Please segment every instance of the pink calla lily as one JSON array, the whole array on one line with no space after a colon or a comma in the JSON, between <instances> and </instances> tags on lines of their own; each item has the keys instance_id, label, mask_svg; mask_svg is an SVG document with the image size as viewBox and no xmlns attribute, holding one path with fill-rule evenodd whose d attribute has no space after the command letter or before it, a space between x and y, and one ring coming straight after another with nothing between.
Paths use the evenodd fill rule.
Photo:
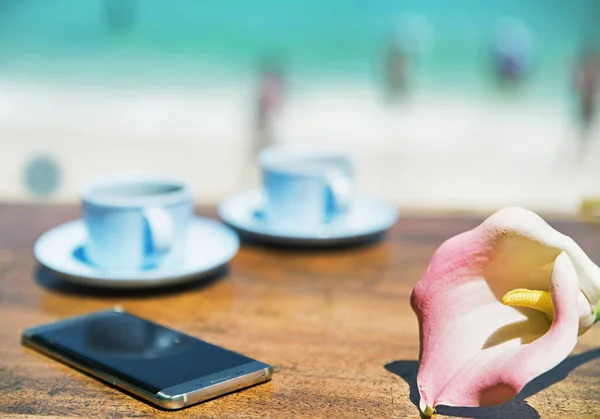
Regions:
<instances>
[{"instance_id":1,"label":"pink calla lily","mask_svg":"<svg viewBox=\"0 0 600 419\"><path fill-rule=\"evenodd\" d=\"M555 230L533 212L519 208L506 208L494 214L477 227L448 240L438 248L421 280L415 285L410 301L419 321L421 342L417 383L420 396L420 411L426 415L432 415L437 405L476 407L503 403L515 396L528 382L556 366L570 354L576 344L578 335L585 332L596 320L596 307L600 298L600 270L571 238Z\"/></svg>"}]
</instances>

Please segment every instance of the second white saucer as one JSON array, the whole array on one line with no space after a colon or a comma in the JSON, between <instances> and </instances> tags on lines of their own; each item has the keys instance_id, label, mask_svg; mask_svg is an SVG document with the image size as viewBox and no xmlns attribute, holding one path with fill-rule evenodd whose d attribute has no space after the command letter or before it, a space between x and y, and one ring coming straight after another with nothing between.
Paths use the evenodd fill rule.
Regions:
<instances>
[{"instance_id":1,"label":"second white saucer","mask_svg":"<svg viewBox=\"0 0 600 419\"><path fill-rule=\"evenodd\" d=\"M262 212L264 201L264 193L259 189L241 192L228 197L219 207L219 216L224 222L250 237L275 243L309 246L328 246L356 242L369 239L383 233L393 225L398 219L398 210L393 206L378 199L362 196L355 197L350 205L347 213L338 220L313 228L307 228L301 225L283 231L270 224Z\"/></svg>"}]
</instances>

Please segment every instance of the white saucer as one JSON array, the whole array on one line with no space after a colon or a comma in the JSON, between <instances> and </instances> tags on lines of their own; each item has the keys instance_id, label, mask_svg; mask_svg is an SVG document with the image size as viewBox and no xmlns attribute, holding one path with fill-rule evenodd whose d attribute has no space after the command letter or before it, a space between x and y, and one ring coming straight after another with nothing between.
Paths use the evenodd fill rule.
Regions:
<instances>
[{"instance_id":1,"label":"white saucer","mask_svg":"<svg viewBox=\"0 0 600 419\"><path fill-rule=\"evenodd\" d=\"M161 268L120 271L101 270L94 267L84 260L83 247L87 239L87 231L81 220L65 223L46 232L38 239L34 247L34 254L40 264L71 281L86 285L117 288L144 288L171 285L197 279L215 272L226 265L238 251L239 240L235 232L220 222L196 216L192 222L188 236L184 260L181 265Z\"/></svg>"},{"instance_id":2,"label":"white saucer","mask_svg":"<svg viewBox=\"0 0 600 419\"><path fill-rule=\"evenodd\" d=\"M379 236L392 226L398 220L398 210L393 206L374 198L359 196L354 198L347 213L334 222L310 229L302 226L292 229L282 230L269 225L268 220L261 216L261 211L265 197L261 190L250 190L235 194L226 199L219 207L219 215L222 220L246 236L260 240L281 244L307 246L330 246L364 241Z\"/></svg>"}]
</instances>

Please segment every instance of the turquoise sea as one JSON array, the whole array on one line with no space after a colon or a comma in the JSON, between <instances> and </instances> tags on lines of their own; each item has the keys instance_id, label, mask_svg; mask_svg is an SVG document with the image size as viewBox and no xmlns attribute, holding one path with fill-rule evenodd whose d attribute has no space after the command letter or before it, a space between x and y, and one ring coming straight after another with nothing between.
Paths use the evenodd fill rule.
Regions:
<instances>
[{"instance_id":1,"label":"turquoise sea","mask_svg":"<svg viewBox=\"0 0 600 419\"><path fill-rule=\"evenodd\" d=\"M288 75L306 84L319 80L326 82L343 80L378 81L382 51L387 39L394 37L417 45L414 55L414 71L418 84L431 88L453 88L494 91L490 73L490 48L492 37L503 20L517 19L531 33L533 64L528 90L536 94L555 94L563 92L568 86L574 60L584 43L598 41L600 36L600 0L310 0L292 1L268 0L0 0L0 74L24 78L103 83L119 80L134 83L212 83L245 80L254 77L261 57L275 55L281 60Z\"/></svg>"}]
</instances>

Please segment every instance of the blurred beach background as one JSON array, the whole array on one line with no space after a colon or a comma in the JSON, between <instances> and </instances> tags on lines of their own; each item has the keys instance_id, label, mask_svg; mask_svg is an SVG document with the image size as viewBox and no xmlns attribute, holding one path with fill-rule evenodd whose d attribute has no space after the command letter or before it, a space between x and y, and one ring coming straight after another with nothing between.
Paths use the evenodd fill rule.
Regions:
<instances>
[{"instance_id":1,"label":"blurred beach background","mask_svg":"<svg viewBox=\"0 0 600 419\"><path fill-rule=\"evenodd\" d=\"M283 1L267 0L177 1L151 0L0 0L0 202L74 202L81 181L115 171L146 171L170 173L189 181L198 204L215 204L232 192L259 184L254 158L258 147L268 143L316 145L340 149L355 157L359 191L391 200L402 208L441 210L492 210L505 205L520 205L542 211L575 213L583 196L600 195L600 126L592 117L582 131L573 81L582 52L597 48L600 37L600 0L463 0ZM267 109L268 124L257 130L265 68L275 68L281 84L276 104ZM504 47L520 56L518 80L499 77L497 54ZM399 70L401 80L390 89L390 66ZM389 49L396 51L398 64L390 64Z\"/></svg>"}]
</instances>

